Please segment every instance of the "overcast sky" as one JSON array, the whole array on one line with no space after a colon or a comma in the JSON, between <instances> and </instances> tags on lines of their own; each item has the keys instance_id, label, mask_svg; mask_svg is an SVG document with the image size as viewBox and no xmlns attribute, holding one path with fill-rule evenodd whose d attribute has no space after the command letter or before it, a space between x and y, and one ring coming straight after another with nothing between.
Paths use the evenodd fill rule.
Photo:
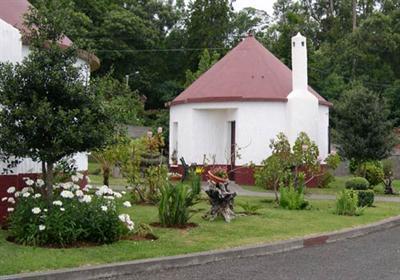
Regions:
<instances>
[{"instance_id":1,"label":"overcast sky","mask_svg":"<svg viewBox=\"0 0 400 280\"><path fill-rule=\"evenodd\" d=\"M236 0L233 5L236 11L246 7L253 7L258 9L267 11L269 15L272 15L273 11L273 3L276 1L274 0Z\"/></svg>"}]
</instances>

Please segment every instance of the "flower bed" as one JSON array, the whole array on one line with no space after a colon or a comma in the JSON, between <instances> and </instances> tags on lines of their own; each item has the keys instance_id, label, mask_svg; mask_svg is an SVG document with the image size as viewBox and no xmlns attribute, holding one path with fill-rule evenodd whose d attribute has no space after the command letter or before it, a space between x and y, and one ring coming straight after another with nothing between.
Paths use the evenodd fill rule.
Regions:
<instances>
[{"instance_id":1,"label":"flower bed","mask_svg":"<svg viewBox=\"0 0 400 280\"><path fill-rule=\"evenodd\" d=\"M17 243L28 245L60 247L68 246L83 242L99 244L110 243L117 241L123 236L133 232L134 224L128 214L120 214L117 201L122 198L122 194L114 191L105 186L95 188L87 184L82 190L78 184L80 180L84 179L83 175L73 176L71 182L57 184L53 186L52 198L47 198L43 180L39 179L35 181L29 178L25 178L26 187L19 191L12 186L7 189L8 196L3 198L1 203L7 203L7 210L10 214L8 221L9 232L13 240ZM123 207L131 207L130 201L123 202Z\"/></svg>"}]
</instances>

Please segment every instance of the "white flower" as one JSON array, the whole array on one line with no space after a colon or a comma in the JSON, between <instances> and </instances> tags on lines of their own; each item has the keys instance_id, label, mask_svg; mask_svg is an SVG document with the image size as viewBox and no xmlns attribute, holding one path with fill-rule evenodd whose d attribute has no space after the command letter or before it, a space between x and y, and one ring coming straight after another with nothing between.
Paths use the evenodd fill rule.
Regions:
<instances>
[{"instance_id":1,"label":"white flower","mask_svg":"<svg viewBox=\"0 0 400 280\"><path fill-rule=\"evenodd\" d=\"M101 206L101 210L105 212L107 212L108 208L107 206Z\"/></svg>"},{"instance_id":2,"label":"white flower","mask_svg":"<svg viewBox=\"0 0 400 280\"><path fill-rule=\"evenodd\" d=\"M72 175L71 178L72 181L75 182L79 182L79 177L75 175Z\"/></svg>"},{"instance_id":3,"label":"white flower","mask_svg":"<svg viewBox=\"0 0 400 280\"><path fill-rule=\"evenodd\" d=\"M125 223L127 220L128 219L130 219L130 216L127 214L120 214L118 217L120 220L121 221Z\"/></svg>"},{"instance_id":4,"label":"white flower","mask_svg":"<svg viewBox=\"0 0 400 280\"><path fill-rule=\"evenodd\" d=\"M121 214L118 216L121 221L122 222L126 225L129 231L132 231L134 228L134 224L132 220L131 220L129 215L127 214Z\"/></svg>"},{"instance_id":5,"label":"white flower","mask_svg":"<svg viewBox=\"0 0 400 280\"><path fill-rule=\"evenodd\" d=\"M46 229L46 226L44 225L39 225L39 231L42 231Z\"/></svg>"},{"instance_id":6,"label":"white flower","mask_svg":"<svg viewBox=\"0 0 400 280\"><path fill-rule=\"evenodd\" d=\"M13 186L12 186L7 189L7 193L11 194L15 192L16 190L17 189Z\"/></svg>"},{"instance_id":7,"label":"white flower","mask_svg":"<svg viewBox=\"0 0 400 280\"><path fill-rule=\"evenodd\" d=\"M62 201L58 200L54 201L53 200L53 205L60 206L64 205L63 204Z\"/></svg>"},{"instance_id":8,"label":"white flower","mask_svg":"<svg viewBox=\"0 0 400 280\"><path fill-rule=\"evenodd\" d=\"M16 191L14 195L16 198L20 196L20 192L18 191L17 192Z\"/></svg>"},{"instance_id":9,"label":"white flower","mask_svg":"<svg viewBox=\"0 0 400 280\"><path fill-rule=\"evenodd\" d=\"M104 196L104 198L109 200L113 200L116 199L112 196Z\"/></svg>"},{"instance_id":10,"label":"white flower","mask_svg":"<svg viewBox=\"0 0 400 280\"><path fill-rule=\"evenodd\" d=\"M45 183L44 182L42 179L38 179L36 180L36 184L39 188L40 187L44 186Z\"/></svg>"},{"instance_id":11,"label":"white flower","mask_svg":"<svg viewBox=\"0 0 400 280\"><path fill-rule=\"evenodd\" d=\"M34 182L32 179L29 179L25 181L26 185L31 186L35 183Z\"/></svg>"},{"instance_id":12,"label":"white flower","mask_svg":"<svg viewBox=\"0 0 400 280\"><path fill-rule=\"evenodd\" d=\"M83 188L83 191L87 192L88 191L92 188L92 186L88 184Z\"/></svg>"},{"instance_id":13,"label":"white flower","mask_svg":"<svg viewBox=\"0 0 400 280\"><path fill-rule=\"evenodd\" d=\"M13 197L9 197L7 201L8 203L15 204L15 199Z\"/></svg>"},{"instance_id":14,"label":"white flower","mask_svg":"<svg viewBox=\"0 0 400 280\"><path fill-rule=\"evenodd\" d=\"M22 196L26 198L30 196L30 193L29 192L25 192L25 194L24 192Z\"/></svg>"},{"instance_id":15,"label":"white flower","mask_svg":"<svg viewBox=\"0 0 400 280\"><path fill-rule=\"evenodd\" d=\"M41 196L41 194L40 193L36 193L34 196L34 198L40 198Z\"/></svg>"},{"instance_id":16,"label":"white flower","mask_svg":"<svg viewBox=\"0 0 400 280\"><path fill-rule=\"evenodd\" d=\"M45 208L43 211L46 212L48 212L48 209Z\"/></svg>"},{"instance_id":17,"label":"white flower","mask_svg":"<svg viewBox=\"0 0 400 280\"><path fill-rule=\"evenodd\" d=\"M117 198L121 198L123 196L118 192L114 192L114 196Z\"/></svg>"},{"instance_id":18,"label":"white flower","mask_svg":"<svg viewBox=\"0 0 400 280\"><path fill-rule=\"evenodd\" d=\"M61 184L61 187L66 190L68 190L72 188L74 184L72 182L69 182Z\"/></svg>"},{"instance_id":19,"label":"white flower","mask_svg":"<svg viewBox=\"0 0 400 280\"><path fill-rule=\"evenodd\" d=\"M8 198L9 197L4 197L0 200L3 202L7 200Z\"/></svg>"},{"instance_id":20,"label":"white flower","mask_svg":"<svg viewBox=\"0 0 400 280\"><path fill-rule=\"evenodd\" d=\"M82 190L77 190L75 193L76 196L78 197L82 197L84 194Z\"/></svg>"},{"instance_id":21,"label":"white flower","mask_svg":"<svg viewBox=\"0 0 400 280\"><path fill-rule=\"evenodd\" d=\"M121 192L123 196L124 195L127 193L124 191Z\"/></svg>"},{"instance_id":22,"label":"white flower","mask_svg":"<svg viewBox=\"0 0 400 280\"><path fill-rule=\"evenodd\" d=\"M28 191L31 191L31 188L27 187L24 187L21 191L22 195L24 193L30 192Z\"/></svg>"},{"instance_id":23,"label":"white flower","mask_svg":"<svg viewBox=\"0 0 400 280\"><path fill-rule=\"evenodd\" d=\"M63 191L62 191L60 195L64 198L73 198L74 196L74 195L71 191L65 190Z\"/></svg>"},{"instance_id":24,"label":"white flower","mask_svg":"<svg viewBox=\"0 0 400 280\"><path fill-rule=\"evenodd\" d=\"M76 190L80 190L80 186L76 184L73 184L72 189L76 191Z\"/></svg>"},{"instance_id":25,"label":"white flower","mask_svg":"<svg viewBox=\"0 0 400 280\"><path fill-rule=\"evenodd\" d=\"M41 209L37 207L36 207L32 209L32 213L35 214L37 214L41 213Z\"/></svg>"},{"instance_id":26,"label":"white flower","mask_svg":"<svg viewBox=\"0 0 400 280\"><path fill-rule=\"evenodd\" d=\"M81 180L84 179L84 175L81 173L77 172L76 176Z\"/></svg>"},{"instance_id":27,"label":"white flower","mask_svg":"<svg viewBox=\"0 0 400 280\"><path fill-rule=\"evenodd\" d=\"M14 208L7 208L7 212L13 212L14 210Z\"/></svg>"},{"instance_id":28,"label":"white flower","mask_svg":"<svg viewBox=\"0 0 400 280\"><path fill-rule=\"evenodd\" d=\"M123 204L123 206L127 207L128 208L132 207L131 203L129 201L125 201Z\"/></svg>"},{"instance_id":29,"label":"white flower","mask_svg":"<svg viewBox=\"0 0 400 280\"><path fill-rule=\"evenodd\" d=\"M96 195L98 196L107 195L105 194L113 195L113 192L108 186L104 185L100 187L99 187L97 192L96 190Z\"/></svg>"},{"instance_id":30,"label":"white flower","mask_svg":"<svg viewBox=\"0 0 400 280\"><path fill-rule=\"evenodd\" d=\"M64 212L65 210L65 208L60 208L60 211Z\"/></svg>"},{"instance_id":31,"label":"white flower","mask_svg":"<svg viewBox=\"0 0 400 280\"><path fill-rule=\"evenodd\" d=\"M84 195L80 200L81 202L90 203L92 201L92 197L89 195Z\"/></svg>"}]
</instances>

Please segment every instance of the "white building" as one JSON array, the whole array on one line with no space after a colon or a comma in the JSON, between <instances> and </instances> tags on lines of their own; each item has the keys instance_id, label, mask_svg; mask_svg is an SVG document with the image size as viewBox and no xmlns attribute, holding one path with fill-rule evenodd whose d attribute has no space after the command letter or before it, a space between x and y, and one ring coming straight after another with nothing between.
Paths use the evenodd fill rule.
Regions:
<instances>
[{"instance_id":1,"label":"white building","mask_svg":"<svg viewBox=\"0 0 400 280\"><path fill-rule=\"evenodd\" d=\"M234 178L239 184L252 184L254 180L251 168L244 167L250 163L258 164L272 153L269 147L270 140L275 138L278 133L282 132L286 134L292 144L300 132L305 131L318 145L321 157L325 158L329 151L329 107L332 105L307 85L307 57L306 38L298 33L292 40L292 71L264 47L252 36L247 37L182 93L172 101L170 109L170 159L174 154L178 158L184 157L186 162L202 165L206 156L208 163L235 167ZM240 148L240 157L233 156L236 148Z\"/></svg>"},{"instance_id":2,"label":"white building","mask_svg":"<svg viewBox=\"0 0 400 280\"><path fill-rule=\"evenodd\" d=\"M0 62L10 62L12 63L21 62L24 57L28 56L30 51L28 43L23 41L21 33L25 29L23 22L23 15L27 12L30 5L27 0L0 0ZM19 177L23 174L25 176L29 174L41 173L41 163L35 162L30 159L25 159L15 168L13 168L12 176L0 175L0 189L3 185L6 185L16 180L18 181L12 185L18 185L19 179L13 177ZM79 58L76 65L82 67L82 74L87 80L90 76L90 71L96 70L99 66L99 59L93 55L79 50ZM79 171L86 171L88 168L88 159L86 153L80 153L73 156L76 162L76 166ZM72 42L66 37L59 43L63 47L68 47L72 45ZM5 163L0 162L0 172L6 167Z\"/></svg>"}]
</instances>

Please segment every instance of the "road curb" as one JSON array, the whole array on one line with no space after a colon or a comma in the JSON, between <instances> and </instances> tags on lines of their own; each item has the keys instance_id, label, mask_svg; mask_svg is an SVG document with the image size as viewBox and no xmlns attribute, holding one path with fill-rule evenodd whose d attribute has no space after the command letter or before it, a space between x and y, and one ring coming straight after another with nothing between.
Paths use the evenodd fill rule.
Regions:
<instances>
[{"instance_id":1,"label":"road curb","mask_svg":"<svg viewBox=\"0 0 400 280\"><path fill-rule=\"evenodd\" d=\"M374 223L349 229L345 229L329 233L309 235L304 237L286 240L272 243L247 246L224 250L218 250L168 257L164 257L124 262L78 268L57 270L45 272L38 272L12 275L4 276L0 276L0 280L19 279L28 280L39 279L54 280L52 279L63 280L72 279L76 280L83 279L105 279L116 278L142 272L146 272L204 264L221 260L241 258L246 257L267 255L287 251L344 240L395 227L400 225L400 216L396 216Z\"/></svg>"}]
</instances>

